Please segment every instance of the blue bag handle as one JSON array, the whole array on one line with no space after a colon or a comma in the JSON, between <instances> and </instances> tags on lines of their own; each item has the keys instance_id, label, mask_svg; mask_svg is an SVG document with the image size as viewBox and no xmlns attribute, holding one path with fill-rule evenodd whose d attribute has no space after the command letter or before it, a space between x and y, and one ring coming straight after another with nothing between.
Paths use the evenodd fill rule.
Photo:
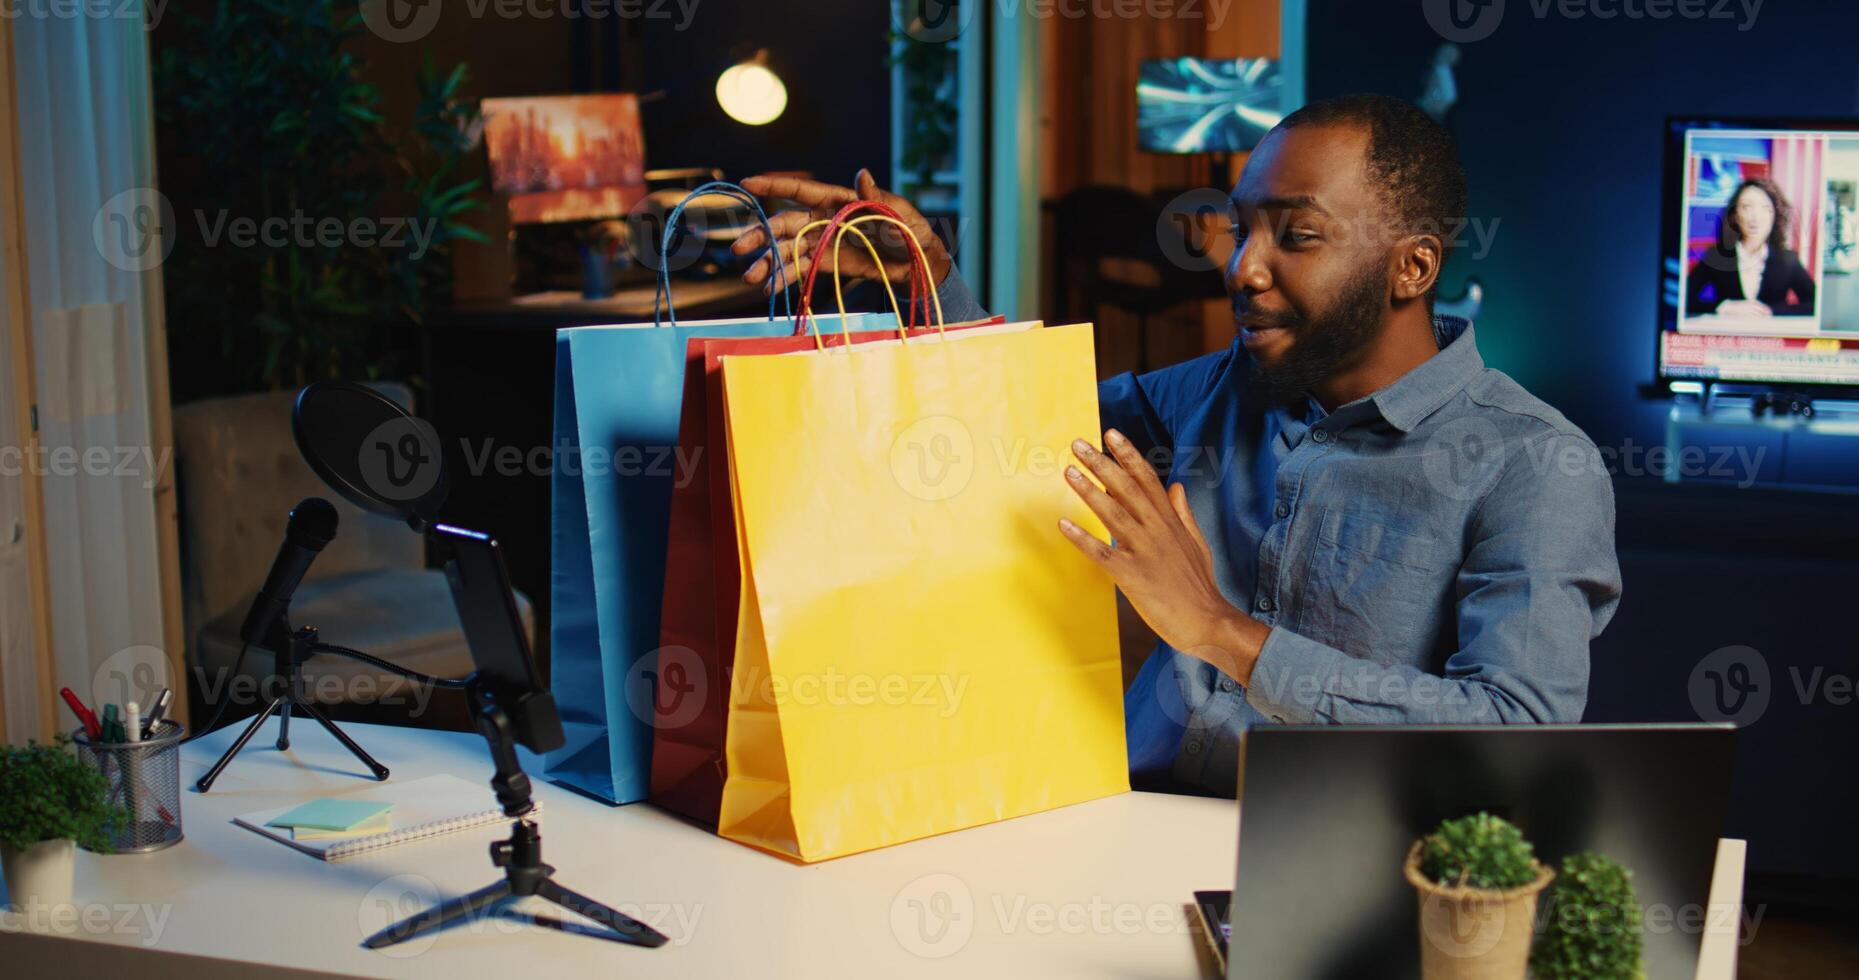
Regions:
<instances>
[{"instance_id":1,"label":"blue bag handle","mask_svg":"<svg viewBox=\"0 0 1859 980\"><path fill-rule=\"evenodd\" d=\"M661 325L661 307L668 316L672 327L678 326L671 296L668 255L674 235L686 207L692 200L707 194L715 193L730 197L747 206L759 222L767 240L767 247L773 256L773 273L781 301L785 304L788 317L793 318L792 300L786 288L789 284L770 222L758 200L744 188L728 181L713 181L702 185L685 196L668 215L659 253L658 286L655 294L654 327ZM776 319L776 293L770 292L768 320Z\"/></svg>"}]
</instances>

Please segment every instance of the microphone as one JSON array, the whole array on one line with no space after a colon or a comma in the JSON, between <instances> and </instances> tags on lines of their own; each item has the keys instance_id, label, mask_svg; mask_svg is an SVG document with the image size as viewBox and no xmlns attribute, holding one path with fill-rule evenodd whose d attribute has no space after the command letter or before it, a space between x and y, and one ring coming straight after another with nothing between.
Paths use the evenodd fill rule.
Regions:
<instances>
[{"instance_id":1,"label":"microphone","mask_svg":"<svg viewBox=\"0 0 1859 980\"><path fill-rule=\"evenodd\" d=\"M338 513L326 499L312 497L303 499L290 513L283 543L262 588L258 592L243 624L240 637L248 644L259 645L274 622L284 614L295 591L316 556L335 536L338 524Z\"/></svg>"}]
</instances>

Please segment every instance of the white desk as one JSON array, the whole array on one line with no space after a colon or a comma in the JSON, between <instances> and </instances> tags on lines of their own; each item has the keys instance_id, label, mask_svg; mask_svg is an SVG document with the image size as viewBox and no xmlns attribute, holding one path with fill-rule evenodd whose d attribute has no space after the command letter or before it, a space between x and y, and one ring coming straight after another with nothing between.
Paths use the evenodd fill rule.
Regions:
<instances>
[{"instance_id":1,"label":"white desk","mask_svg":"<svg viewBox=\"0 0 1859 980\"><path fill-rule=\"evenodd\" d=\"M245 976L287 967L316 974L462 978L561 975L651 977L802 976L911 977L958 972L967 976L1202 977L1211 969L1187 906L1193 890L1232 887L1238 811L1232 802L1151 794L1130 794L804 867L719 838L642 803L614 809L535 778L545 852L562 884L648 921L672 940L661 950L636 948L492 918L379 952L361 949L360 940L403 914L498 880L486 847L509 832L506 824L385 850L367 858L327 865L229 823L236 814L376 785L326 733L304 726L287 755L270 748L276 725L268 725L206 795L184 791L185 841L153 855L100 856L79 852L74 898L109 924L53 939L0 932L0 958L12 976L96 976L129 958L145 978ZM443 771L487 780L491 769L482 740L473 735L345 725L402 782ZM235 725L185 748L182 780L190 786L242 726ZM1713 901L1741 901L1741 848L1725 847ZM1706 947L1714 978L1734 975L1734 934ZM123 955L146 948L184 956ZM532 778L542 767L525 753Z\"/></svg>"}]
</instances>

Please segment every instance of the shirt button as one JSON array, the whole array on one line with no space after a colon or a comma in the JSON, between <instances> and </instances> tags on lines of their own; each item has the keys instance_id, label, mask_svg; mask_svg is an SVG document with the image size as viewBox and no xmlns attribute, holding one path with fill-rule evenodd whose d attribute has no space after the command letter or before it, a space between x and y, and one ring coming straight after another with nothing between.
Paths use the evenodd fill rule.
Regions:
<instances>
[{"instance_id":1,"label":"shirt button","mask_svg":"<svg viewBox=\"0 0 1859 980\"><path fill-rule=\"evenodd\" d=\"M1186 751L1190 754L1198 754L1202 747L1202 741L1198 738L1190 740L1186 746Z\"/></svg>"},{"instance_id":2,"label":"shirt button","mask_svg":"<svg viewBox=\"0 0 1859 980\"><path fill-rule=\"evenodd\" d=\"M1270 612L1273 608L1273 601L1267 596L1260 596L1256 603L1257 609L1263 612Z\"/></svg>"},{"instance_id":3,"label":"shirt button","mask_svg":"<svg viewBox=\"0 0 1859 980\"><path fill-rule=\"evenodd\" d=\"M1328 441L1330 437L1328 430L1318 428L1312 431L1312 439L1318 443L1324 443Z\"/></svg>"},{"instance_id":4,"label":"shirt button","mask_svg":"<svg viewBox=\"0 0 1859 980\"><path fill-rule=\"evenodd\" d=\"M1275 515L1278 519L1282 519L1288 517L1291 511L1290 504L1283 502L1279 502L1275 509Z\"/></svg>"},{"instance_id":5,"label":"shirt button","mask_svg":"<svg viewBox=\"0 0 1859 980\"><path fill-rule=\"evenodd\" d=\"M1222 678L1219 682L1219 689L1224 692L1231 693L1237 690L1237 685L1235 681L1230 678Z\"/></svg>"}]
</instances>

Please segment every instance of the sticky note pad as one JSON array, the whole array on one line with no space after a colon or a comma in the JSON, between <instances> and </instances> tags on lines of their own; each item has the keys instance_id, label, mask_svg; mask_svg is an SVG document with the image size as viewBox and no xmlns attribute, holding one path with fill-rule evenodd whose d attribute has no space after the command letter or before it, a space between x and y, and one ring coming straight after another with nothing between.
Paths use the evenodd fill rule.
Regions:
<instances>
[{"instance_id":1,"label":"sticky note pad","mask_svg":"<svg viewBox=\"0 0 1859 980\"><path fill-rule=\"evenodd\" d=\"M393 824L390 812L383 812L377 816L358 823L346 831L322 829L303 825L298 825L291 828L293 840L303 841L318 840L339 840L387 833L393 830Z\"/></svg>"},{"instance_id":2,"label":"sticky note pad","mask_svg":"<svg viewBox=\"0 0 1859 980\"><path fill-rule=\"evenodd\" d=\"M391 810L391 804L364 800L336 799L319 799L301 805L266 822L268 826L287 827L306 827L325 830L348 831L363 822L377 817Z\"/></svg>"}]
</instances>

